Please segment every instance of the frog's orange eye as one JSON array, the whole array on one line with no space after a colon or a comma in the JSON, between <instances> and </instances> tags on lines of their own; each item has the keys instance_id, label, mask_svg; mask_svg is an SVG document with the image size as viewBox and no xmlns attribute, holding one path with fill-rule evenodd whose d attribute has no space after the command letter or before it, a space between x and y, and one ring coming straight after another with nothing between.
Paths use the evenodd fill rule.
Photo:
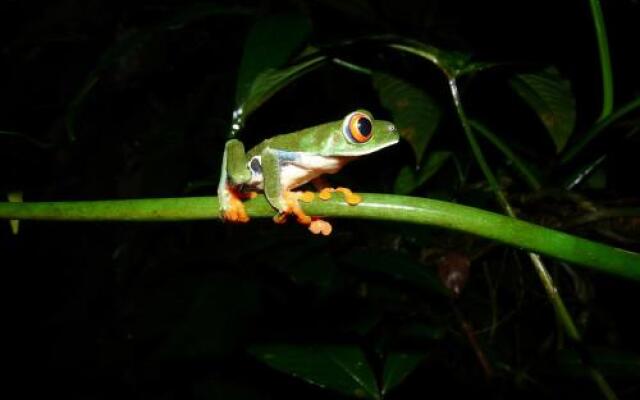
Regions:
<instances>
[{"instance_id":1,"label":"frog's orange eye","mask_svg":"<svg viewBox=\"0 0 640 400\"><path fill-rule=\"evenodd\" d=\"M370 117L364 113L356 111L348 115L343 122L343 133L348 140L354 143L364 143L371 139L373 131L373 126Z\"/></svg>"}]
</instances>

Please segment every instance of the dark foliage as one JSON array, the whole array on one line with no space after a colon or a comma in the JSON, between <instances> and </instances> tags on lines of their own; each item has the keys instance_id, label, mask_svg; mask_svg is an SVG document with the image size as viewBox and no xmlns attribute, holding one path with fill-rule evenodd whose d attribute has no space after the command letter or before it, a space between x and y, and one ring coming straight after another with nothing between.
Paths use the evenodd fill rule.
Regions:
<instances>
[{"instance_id":1,"label":"dark foliage","mask_svg":"<svg viewBox=\"0 0 640 400\"><path fill-rule=\"evenodd\" d=\"M10 367L23 397L112 398L312 399L385 396L390 398L441 397L595 398L601 395L578 357L598 367L621 398L640 396L640 331L636 325L638 285L548 260L548 265L586 342L577 346L566 338L526 254L478 238L426 227L344 220L334 220L335 233L329 238L313 237L303 227L256 220L245 226L224 225L216 221L192 223L63 223L21 222L19 236L0 228L0 245L7 297ZM424 60L386 48L378 37L404 37L496 64L481 74L460 79L468 115L495 130L543 181L543 190L534 193L502 154L481 138L489 162L522 218L637 251L640 244L639 217L583 221L585 201L611 209L638 207L640 196L637 181L639 141L637 111L611 127L568 164L559 164L558 140L508 83L555 66L553 82L568 89L576 119L569 147L595 123L601 102L600 74L595 36L588 1L499 2L425 1L270 1L218 2L58 0L54 1L4 1L0 6L0 163L2 193L21 191L27 201L198 196L215 196L221 156L240 86L267 67L280 68L310 45L327 55L386 74L375 79L331 63L294 80L259 106L247 121L242 134L247 143L342 117L358 107L390 120L396 113L380 87L407 84L430 97L420 101L423 130L434 129L424 144L408 142L354 163L331 179L362 192L402 192L500 210L466 142L442 72ZM614 68L616 107L640 95L640 65L636 59L640 14L638 1L603 1ZM256 24L283 15L305 19L309 26L292 25L289 41L302 43L291 55L286 48L264 47L264 57L280 58L280 66L253 60L241 70L248 35ZM571 196L561 188L567 177L605 154L608 158ZM415 159L424 157L429 176L413 176ZM326 387L309 385L294 374Z\"/></svg>"}]
</instances>

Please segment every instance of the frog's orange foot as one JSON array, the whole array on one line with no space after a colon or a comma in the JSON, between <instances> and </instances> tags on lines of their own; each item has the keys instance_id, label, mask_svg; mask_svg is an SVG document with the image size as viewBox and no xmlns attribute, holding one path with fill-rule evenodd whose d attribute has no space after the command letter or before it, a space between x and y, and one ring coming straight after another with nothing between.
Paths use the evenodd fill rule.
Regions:
<instances>
[{"instance_id":1,"label":"frog's orange foot","mask_svg":"<svg viewBox=\"0 0 640 400\"><path fill-rule=\"evenodd\" d=\"M333 192L339 192L343 193L344 198L346 202L350 205L356 205L362 202L362 198L360 195L353 193L350 189L343 187L339 187L337 188L325 188L321 190L319 194L319 198L323 200L327 200L331 198Z\"/></svg>"},{"instance_id":2,"label":"frog's orange foot","mask_svg":"<svg viewBox=\"0 0 640 400\"><path fill-rule=\"evenodd\" d=\"M240 208L233 208L225 210L223 213L224 220L231 222L244 223L248 222L250 219L248 215L244 209L244 207Z\"/></svg>"},{"instance_id":3,"label":"frog's orange foot","mask_svg":"<svg viewBox=\"0 0 640 400\"><path fill-rule=\"evenodd\" d=\"M285 207L280 213L273 217L274 222L280 224L284 223L289 215L291 214L296 216L298 222L305 225L309 225L312 221L311 217L304 213L304 212L297 201L310 202L316 197L313 192L295 192L287 191L282 194Z\"/></svg>"},{"instance_id":4,"label":"frog's orange foot","mask_svg":"<svg viewBox=\"0 0 640 400\"><path fill-rule=\"evenodd\" d=\"M253 199L257 197L258 195L258 193L253 191L249 192L243 192L239 194L239 198L244 199Z\"/></svg>"},{"instance_id":5,"label":"frog's orange foot","mask_svg":"<svg viewBox=\"0 0 640 400\"><path fill-rule=\"evenodd\" d=\"M249 217L247 213L241 200L236 197L235 195L231 194L228 199L228 203L224 209L222 214L225 221L241 223L245 223L249 221Z\"/></svg>"},{"instance_id":6,"label":"frog's orange foot","mask_svg":"<svg viewBox=\"0 0 640 400\"><path fill-rule=\"evenodd\" d=\"M331 234L332 230L332 226L326 221L318 219L311 221L308 228L312 233L317 234L321 234L325 236L327 236Z\"/></svg>"},{"instance_id":7,"label":"frog's orange foot","mask_svg":"<svg viewBox=\"0 0 640 400\"><path fill-rule=\"evenodd\" d=\"M302 201L306 203L312 202L315 197L315 195L314 193L309 191L304 191L306 192L293 192L291 193L296 193L296 195L300 201Z\"/></svg>"},{"instance_id":8,"label":"frog's orange foot","mask_svg":"<svg viewBox=\"0 0 640 400\"><path fill-rule=\"evenodd\" d=\"M286 222L288 214L285 212L284 212L276 214L273 218L273 221L277 224L283 224Z\"/></svg>"},{"instance_id":9,"label":"frog's orange foot","mask_svg":"<svg viewBox=\"0 0 640 400\"><path fill-rule=\"evenodd\" d=\"M311 222L311 217L304 213L297 200L301 200L305 202L309 202L313 200L314 195L310 192L284 192L285 203L286 203L288 212L296 216L298 222L305 225L309 225Z\"/></svg>"}]
</instances>

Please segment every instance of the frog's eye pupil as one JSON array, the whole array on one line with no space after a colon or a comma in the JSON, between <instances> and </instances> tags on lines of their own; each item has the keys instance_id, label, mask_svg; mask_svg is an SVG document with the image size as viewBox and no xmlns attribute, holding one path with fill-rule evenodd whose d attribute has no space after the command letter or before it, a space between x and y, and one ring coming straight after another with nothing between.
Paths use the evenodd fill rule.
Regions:
<instances>
[{"instance_id":1,"label":"frog's eye pupil","mask_svg":"<svg viewBox=\"0 0 640 400\"><path fill-rule=\"evenodd\" d=\"M357 123L357 127L359 131L363 136L367 136L371 133L372 127L371 121L367 118L363 117L359 118Z\"/></svg>"},{"instance_id":2,"label":"frog's eye pupil","mask_svg":"<svg viewBox=\"0 0 640 400\"><path fill-rule=\"evenodd\" d=\"M373 125L370 117L364 113L360 112L354 112L345 118L345 121L343 127L344 133L348 140L354 143L365 143L371 139L373 131Z\"/></svg>"}]
</instances>

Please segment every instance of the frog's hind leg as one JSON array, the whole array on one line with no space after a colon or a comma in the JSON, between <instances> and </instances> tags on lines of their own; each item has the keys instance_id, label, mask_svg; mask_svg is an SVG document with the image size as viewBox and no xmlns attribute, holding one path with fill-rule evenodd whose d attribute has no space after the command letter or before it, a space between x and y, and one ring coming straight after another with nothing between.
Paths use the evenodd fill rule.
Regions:
<instances>
[{"instance_id":1,"label":"frog's hind leg","mask_svg":"<svg viewBox=\"0 0 640 400\"><path fill-rule=\"evenodd\" d=\"M247 157L243 143L236 139L230 139L225 145L225 152L223 168L228 177L228 181L234 186L239 186L246 183L251 180L251 172L247 167Z\"/></svg>"},{"instance_id":2,"label":"frog's hind leg","mask_svg":"<svg viewBox=\"0 0 640 400\"><path fill-rule=\"evenodd\" d=\"M300 206L299 201L305 202L309 202L313 201L315 194L311 192L298 192L290 191L282 181L281 171L283 170L283 164L290 161L285 157L279 156L277 151L272 150L268 150L263 153L262 162L263 174L265 175L264 186L266 196L268 200L279 212L274 218L274 222L279 223L285 223L287 215L291 214L295 215L298 222L309 226L309 230L313 233L327 235L331 233L331 225L324 221L307 215Z\"/></svg>"},{"instance_id":3,"label":"frog's hind leg","mask_svg":"<svg viewBox=\"0 0 640 400\"><path fill-rule=\"evenodd\" d=\"M251 179L251 173L246 166L246 156L243 143L235 139L231 139L225 144L225 148L221 171L221 177L218 188L218 194L219 206L222 219L231 222L249 222L249 217L241 200L243 196L236 188L247 182Z\"/></svg>"},{"instance_id":4,"label":"frog's hind leg","mask_svg":"<svg viewBox=\"0 0 640 400\"><path fill-rule=\"evenodd\" d=\"M278 156L276 151L267 148L263 153L261 160L261 165L264 178L264 193L269 203L278 210L278 214L273 218L275 223L282 223L286 222L286 218L289 213L289 207L288 202L284 195L284 191L282 187L280 171L281 167L281 161Z\"/></svg>"}]
</instances>

